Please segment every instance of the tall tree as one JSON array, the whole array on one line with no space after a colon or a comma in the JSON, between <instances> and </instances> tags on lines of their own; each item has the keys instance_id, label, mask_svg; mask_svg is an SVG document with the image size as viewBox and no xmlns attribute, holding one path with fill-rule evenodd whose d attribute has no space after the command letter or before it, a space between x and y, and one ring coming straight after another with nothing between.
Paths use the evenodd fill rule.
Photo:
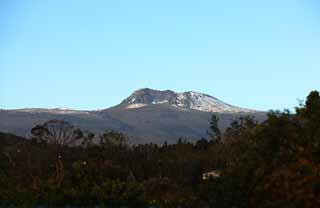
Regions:
<instances>
[{"instance_id":1,"label":"tall tree","mask_svg":"<svg viewBox=\"0 0 320 208\"><path fill-rule=\"evenodd\" d=\"M46 122L42 125L38 125L33 128L32 127L31 133L34 139L38 140L39 141L44 141L47 143L55 145L64 146L76 145L78 141L82 138L83 135L80 129L76 127L65 121L59 120L51 120L47 122Z\"/></svg>"},{"instance_id":2,"label":"tall tree","mask_svg":"<svg viewBox=\"0 0 320 208\"><path fill-rule=\"evenodd\" d=\"M213 114L210 120L210 132L209 130L208 134L213 141L220 141L221 139L221 132L219 128L219 119L217 115Z\"/></svg>"},{"instance_id":3,"label":"tall tree","mask_svg":"<svg viewBox=\"0 0 320 208\"><path fill-rule=\"evenodd\" d=\"M83 135L82 131L69 123L65 121L57 120L51 120L46 122L42 125L37 125L36 127L32 128L31 133L33 137L33 140L44 142L54 147L54 153L56 158L55 167L56 171L55 176L55 181L59 188L64 180L65 173L65 169L63 161L63 156L64 148L70 146L78 144Z\"/></svg>"}]
</instances>

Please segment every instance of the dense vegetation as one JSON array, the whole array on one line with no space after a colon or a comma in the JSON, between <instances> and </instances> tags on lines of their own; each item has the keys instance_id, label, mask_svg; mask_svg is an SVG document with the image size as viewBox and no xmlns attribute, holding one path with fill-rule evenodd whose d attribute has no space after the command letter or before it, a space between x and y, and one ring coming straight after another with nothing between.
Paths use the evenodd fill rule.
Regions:
<instances>
[{"instance_id":1,"label":"dense vegetation","mask_svg":"<svg viewBox=\"0 0 320 208\"><path fill-rule=\"evenodd\" d=\"M189 143L180 139L177 144L160 146L149 144L128 146L125 135L111 130L99 135L83 131L64 121L53 120L33 128L31 132L32 138L28 140L8 134L0 134L0 203L4 206L12 205L30 207L37 205L56 207L68 205L79 207L93 207L97 205L101 207L206 207L229 208L233 207L244 208L271 208L320 207L320 95L315 91L310 93L305 104L297 108L294 114L288 111L280 112L270 112L266 121L258 123L248 116L236 119L225 132L221 134L217 127L218 123L217 117L213 116L210 125L210 139L202 139L195 143ZM202 174L211 171L219 172L218 176L203 180Z\"/></svg>"}]
</instances>

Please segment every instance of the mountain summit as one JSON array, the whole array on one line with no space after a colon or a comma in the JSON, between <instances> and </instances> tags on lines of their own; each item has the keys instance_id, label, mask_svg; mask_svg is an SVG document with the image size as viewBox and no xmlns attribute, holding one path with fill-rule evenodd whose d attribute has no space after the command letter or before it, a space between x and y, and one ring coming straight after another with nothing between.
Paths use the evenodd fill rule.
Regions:
<instances>
[{"instance_id":1,"label":"mountain summit","mask_svg":"<svg viewBox=\"0 0 320 208\"><path fill-rule=\"evenodd\" d=\"M151 105L160 105L166 104L180 109L187 110L194 110L206 112L227 113L252 113L256 111L248 109L233 106L222 101L212 96L205 94L191 91L187 92L179 93L168 90L162 91L145 88L136 91L119 105L128 109L140 108L145 107Z\"/></svg>"}]
</instances>

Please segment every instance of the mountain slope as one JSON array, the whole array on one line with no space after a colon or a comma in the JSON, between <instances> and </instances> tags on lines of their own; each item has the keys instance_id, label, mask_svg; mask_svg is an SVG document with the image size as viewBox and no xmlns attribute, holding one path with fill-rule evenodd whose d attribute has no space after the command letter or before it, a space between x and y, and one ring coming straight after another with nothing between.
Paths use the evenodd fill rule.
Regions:
<instances>
[{"instance_id":1,"label":"mountain slope","mask_svg":"<svg viewBox=\"0 0 320 208\"><path fill-rule=\"evenodd\" d=\"M103 131L112 129L126 133L132 139L133 143L143 143L147 142L160 143L167 141L170 143L175 142L181 137L191 140L199 139L206 136L206 132L209 127L209 119L213 113L218 115L220 119L220 128L225 129L234 118L244 115L250 115L261 121L265 118L265 113L236 107L225 103L211 96L194 92L176 93L172 91L160 91L148 89L142 89L135 92L117 106L107 109L96 111L79 111L67 109L35 109L0 110L0 131L13 133L23 136L28 136L30 129L34 126L45 122L52 119L58 119L65 120L84 129L99 133Z\"/></svg>"},{"instance_id":2,"label":"mountain slope","mask_svg":"<svg viewBox=\"0 0 320 208\"><path fill-rule=\"evenodd\" d=\"M230 113L253 113L257 111L237 107L233 106L222 101L216 98L206 94L195 92L189 91L191 92L177 93L169 90L163 91L154 90L146 88L134 92L134 93L120 104L120 106L124 106L127 108L137 108L144 107L148 105L164 104L168 104L177 108L189 110L195 110L207 112Z\"/></svg>"}]
</instances>

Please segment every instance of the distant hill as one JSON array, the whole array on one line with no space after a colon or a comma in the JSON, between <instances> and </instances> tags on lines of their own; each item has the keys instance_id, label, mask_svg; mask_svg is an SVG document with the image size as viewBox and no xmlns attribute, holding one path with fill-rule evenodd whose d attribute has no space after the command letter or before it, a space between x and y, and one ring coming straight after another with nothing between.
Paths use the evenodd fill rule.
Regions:
<instances>
[{"instance_id":1,"label":"distant hill","mask_svg":"<svg viewBox=\"0 0 320 208\"><path fill-rule=\"evenodd\" d=\"M266 116L264 112L259 112L254 110L237 107L226 103L214 97L202 93L192 92L177 93L169 90L165 91L161 91L149 89L142 89L136 91L122 102L118 105L108 109L93 111L81 111L61 108L51 109L42 109L36 108L28 109L6 110L0 110L0 131L4 132L8 132L27 137L32 127L52 119L59 119L67 121L84 129L98 133L103 131L112 129L123 132L130 136L133 143L144 143L148 142L159 143L166 141L170 143L176 142L180 138L193 140L208 136L205 134L209 127L209 121L212 114L216 114L220 119L220 126L222 130L226 128L234 118L245 115L249 115L254 117L259 121L264 120Z\"/></svg>"}]
</instances>

